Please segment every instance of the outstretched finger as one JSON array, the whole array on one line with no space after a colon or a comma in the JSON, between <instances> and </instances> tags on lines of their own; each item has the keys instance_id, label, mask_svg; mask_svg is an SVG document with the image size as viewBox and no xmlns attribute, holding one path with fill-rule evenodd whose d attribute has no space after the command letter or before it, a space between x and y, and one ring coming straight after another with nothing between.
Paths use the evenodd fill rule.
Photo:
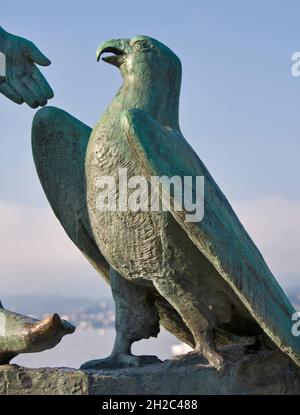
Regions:
<instances>
[{"instance_id":1,"label":"outstretched finger","mask_svg":"<svg viewBox=\"0 0 300 415\"><path fill-rule=\"evenodd\" d=\"M44 96L48 99L50 99L54 97L54 93L52 89L47 81L40 71L35 67L33 71L32 72L31 76L36 83L39 89Z\"/></svg>"},{"instance_id":2,"label":"outstretched finger","mask_svg":"<svg viewBox=\"0 0 300 415\"><path fill-rule=\"evenodd\" d=\"M36 47L34 43L30 42L28 48L28 55L32 61L38 64L38 65L47 66L51 64L51 61Z\"/></svg>"},{"instance_id":3,"label":"outstretched finger","mask_svg":"<svg viewBox=\"0 0 300 415\"><path fill-rule=\"evenodd\" d=\"M35 94L30 90L22 78L22 81L18 80L15 80L14 85L14 87L22 97L25 102L32 108L37 108L39 105Z\"/></svg>"},{"instance_id":4,"label":"outstretched finger","mask_svg":"<svg viewBox=\"0 0 300 415\"><path fill-rule=\"evenodd\" d=\"M14 102L18 104L22 104L24 101L24 100L21 95L20 95L6 82L2 82L0 85L0 92L8 98Z\"/></svg>"},{"instance_id":5,"label":"outstretched finger","mask_svg":"<svg viewBox=\"0 0 300 415\"><path fill-rule=\"evenodd\" d=\"M45 106L47 103L47 97L39 87L37 83L33 78L28 75L27 75L22 80L24 87L26 87L30 93L34 103L35 107L40 106Z\"/></svg>"}]
</instances>

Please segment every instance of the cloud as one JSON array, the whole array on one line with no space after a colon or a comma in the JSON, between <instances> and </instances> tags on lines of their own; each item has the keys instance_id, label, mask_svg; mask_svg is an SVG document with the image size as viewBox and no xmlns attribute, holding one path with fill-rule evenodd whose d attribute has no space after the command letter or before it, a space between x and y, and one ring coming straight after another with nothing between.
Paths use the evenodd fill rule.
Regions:
<instances>
[{"instance_id":1,"label":"cloud","mask_svg":"<svg viewBox=\"0 0 300 415\"><path fill-rule=\"evenodd\" d=\"M0 271L1 275L0 282L0 299L1 293L18 294L26 293L31 294L37 292L46 294L51 293L55 294L86 295L101 295L101 278L92 267L66 234L58 221L49 207L33 207L0 201Z\"/></svg>"},{"instance_id":2,"label":"cloud","mask_svg":"<svg viewBox=\"0 0 300 415\"><path fill-rule=\"evenodd\" d=\"M23 269L33 265L37 267L49 266L53 264L64 265L70 264L77 265L81 264L80 258L76 253L62 230L57 220L49 208L24 206L0 201L0 222L1 232L0 236L1 252L1 265L10 268L12 264L16 264Z\"/></svg>"}]
</instances>

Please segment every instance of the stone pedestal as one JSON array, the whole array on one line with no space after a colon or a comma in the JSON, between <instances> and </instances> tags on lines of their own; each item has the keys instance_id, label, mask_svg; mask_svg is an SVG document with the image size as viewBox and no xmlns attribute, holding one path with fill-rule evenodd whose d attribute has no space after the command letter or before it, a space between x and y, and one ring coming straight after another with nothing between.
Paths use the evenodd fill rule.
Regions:
<instances>
[{"instance_id":1,"label":"stone pedestal","mask_svg":"<svg viewBox=\"0 0 300 415\"><path fill-rule=\"evenodd\" d=\"M227 361L224 371L220 374L214 369L205 366L204 362L200 361L198 356L191 354L161 363L139 368L116 370L86 371L64 368L51 368L32 369L10 365L0 367L0 395L8 395L116 395L120 394L137 395L148 394L152 395L167 394L179 395L184 394L193 394L197 395L210 394L300 394L300 370L295 367L288 358L278 351L262 351L250 354L238 346L231 346L223 349L222 353Z\"/></svg>"}]
</instances>

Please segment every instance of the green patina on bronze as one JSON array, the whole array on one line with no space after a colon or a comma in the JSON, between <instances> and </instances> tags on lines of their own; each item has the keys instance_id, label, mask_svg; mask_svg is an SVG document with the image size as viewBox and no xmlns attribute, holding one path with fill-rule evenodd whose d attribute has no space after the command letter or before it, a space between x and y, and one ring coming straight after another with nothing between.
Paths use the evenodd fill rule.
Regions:
<instances>
[{"instance_id":1,"label":"green patina on bronze","mask_svg":"<svg viewBox=\"0 0 300 415\"><path fill-rule=\"evenodd\" d=\"M46 105L49 99L53 98L54 94L48 83L35 64L46 66L50 65L50 60L30 41L18 36L8 33L0 26L0 50L5 56L6 66L5 70L6 74L4 77L0 77L0 92L16 103L21 104L25 101L30 107L35 108Z\"/></svg>"},{"instance_id":2,"label":"green patina on bronze","mask_svg":"<svg viewBox=\"0 0 300 415\"><path fill-rule=\"evenodd\" d=\"M188 144L180 131L178 117L181 71L181 61L171 50L157 40L144 36L138 36L132 39L111 40L101 45L97 53L97 59L105 52L113 54L103 59L121 70L123 85L107 110L93 130L63 111L51 107L39 111L34 120L32 132L34 158L40 179L53 210L72 240L111 285L116 305L116 341L110 357L85 364L84 368L136 366L156 361L155 357L131 355L131 345L135 341L157 335L160 323L176 336L195 348L196 352L203 354L210 364L218 368L223 367L223 360L215 344L243 342L245 337L256 339L256 347L278 347L300 366L300 341L291 334L293 308L268 268L263 258L236 216L227 200L199 158ZM199 224L185 222L185 212L177 212L170 205L170 212L99 212L95 206L98 193L97 179L105 174L117 177L119 168L127 168L132 175L157 176L205 176L205 217Z\"/></svg>"}]
</instances>

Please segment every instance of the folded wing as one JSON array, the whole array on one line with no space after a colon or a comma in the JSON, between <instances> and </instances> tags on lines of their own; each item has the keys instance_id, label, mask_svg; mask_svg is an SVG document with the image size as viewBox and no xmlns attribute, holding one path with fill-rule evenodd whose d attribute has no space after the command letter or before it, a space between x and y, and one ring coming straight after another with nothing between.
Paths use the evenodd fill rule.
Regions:
<instances>
[{"instance_id":1,"label":"folded wing","mask_svg":"<svg viewBox=\"0 0 300 415\"><path fill-rule=\"evenodd\" d=\"M151 176L181 176L182 180L186 176L203 176L205 186L204 209L204 219L199 222L186 222L185 217L186 211L177 211L173 208L172 197L169 207L174 217L186 232L201 252L210 262L233 290L265 332L281 350L287 354L300 366L300 343L299 338L293 336L291 331L294 309L272 274L259 251L244 228L224 195L202 162L178 130L174 131L160 125L148 114L142 110L134 109L123 114L123 127L127 137L129 145L136 159L140 164L145 175L149 180Z\"/></svg>"}]
</instances>

